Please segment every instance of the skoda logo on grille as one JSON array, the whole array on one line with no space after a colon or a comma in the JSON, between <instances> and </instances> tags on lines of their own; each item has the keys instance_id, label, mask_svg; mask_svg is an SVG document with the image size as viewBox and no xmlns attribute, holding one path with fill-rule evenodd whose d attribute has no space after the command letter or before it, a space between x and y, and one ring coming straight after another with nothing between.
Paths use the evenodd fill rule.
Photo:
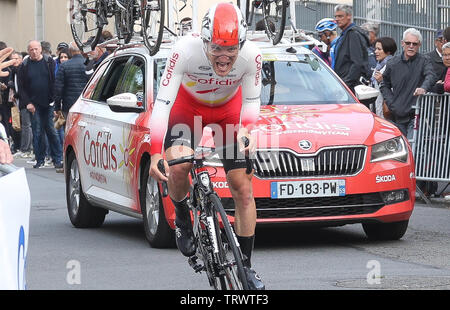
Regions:
<instances>
[{"instance_id":1,"label":"skoda logo on grille","mask_svg":"<svg viewBox=\"0 0 450 310\"><path fill-rule=\"evenodd\" d=\"M312 143L308 140L302 140L299 142L299 146L301 149L306 151L311 149L312 145Z\"/></svg>"}]
</instances>

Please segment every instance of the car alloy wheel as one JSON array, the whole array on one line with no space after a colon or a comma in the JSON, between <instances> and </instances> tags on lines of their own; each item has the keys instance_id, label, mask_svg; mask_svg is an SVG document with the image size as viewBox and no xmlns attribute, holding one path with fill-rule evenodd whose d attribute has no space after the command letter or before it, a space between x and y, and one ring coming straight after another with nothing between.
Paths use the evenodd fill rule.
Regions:
<instances>
[{"instance_id":1,"label":"car alloy wheel","mask_svg":"<svg viewBox=\"0 0 450 310\"><path fill-rule=\"evenodd\" d=\"M69 174L69 209L72 214L75 215L78 213L80 200L80 195L81 183L80 179L79 168L76 160L72 160L70 167Z\"/></svg>"},{"instance_id":2,"label":"car alloy wheel","mask_svg":"<svg viewBox=\"0 0 450 310\"><path fill-rule=\"evenodd\" d=\"M153 179L149 174L150 160L144 166L141 182L142 186L140 188L140 202L146 239L152 247L161 248L174 247L175 243L174 232L169 225L167 221L158 182Z\"/></svg>"},{"instance_id":3,"label":"car alloy wheel","mask_svg":"<svg viewBox=\"0 0 450 310\"><path fill-rule=\"evenodd\" d=\"M78 163L74 153L70 152L67 158L66 173L66 193L67 207L70 220L73 225L78 228L91 228L100 227L103 223L105 219L105 215L109 212L107 210L91 205L84 194L81 182L81 177Z\"/></svg>"},{"instance_id":4,"label":"car alloy wheel","mask_svg":"<svg viewBox=\"0 0 450 310\"><path fill-rule=\"evenodd\" d=\"M159 222L160 204L160 200L158 186L157 182L153 178L149 177L147 182L146 189L146 211L148 226L151 234L155 235L158 229Z\"/></svg>"}]
</instances>

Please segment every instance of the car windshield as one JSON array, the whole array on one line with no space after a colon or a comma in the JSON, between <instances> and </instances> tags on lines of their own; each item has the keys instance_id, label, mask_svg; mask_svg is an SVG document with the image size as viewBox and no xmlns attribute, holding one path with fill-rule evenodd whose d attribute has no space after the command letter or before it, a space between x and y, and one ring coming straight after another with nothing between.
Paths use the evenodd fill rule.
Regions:
<instances>
[{"instance_id":1,"label":"car windshield","mask_svg":"<svg viewBox=\"0 0 450 310\"><path fill-rule=\"evenodd\" d=\"M332 74L328 68L313 55L305 54L275 55L263 54L264 58L262 73L263 77L262 82L261 105L295 105L355 103L355 100L336 77Z\"/></svg>"}]
</instances>

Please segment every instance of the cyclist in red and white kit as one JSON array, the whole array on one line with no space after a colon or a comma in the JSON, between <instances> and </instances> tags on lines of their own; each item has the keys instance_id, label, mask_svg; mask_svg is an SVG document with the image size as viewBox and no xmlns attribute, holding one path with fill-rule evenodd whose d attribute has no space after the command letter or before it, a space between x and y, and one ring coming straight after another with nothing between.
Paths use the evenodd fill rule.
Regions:
<instances>
[{"instance_id":1,"label":"cyclist in red and white kit","mask_svg":"<svg viewBox=\"0 0 450 310\"><path fill-rule=\"evenodd\" d=\"M253 174L247 175L245 157L237 155L236 148L247 154L255 148L255 140L250 133L251 128L258 118L260 106L262 52L251 42L246 41L246 24L239 8L231 3L221 3L211 7L205 16L202 23L201 36L188 36L181 39L175 44L169 55L155 102L150 122L151 142L151 159L150 174L155 180L168 182L169 195L175 206L176 241L178 249L187 257L195 254L195 245L187 199L190 183L188 175L191 167L189 163L168 167L167 162L164 162L167 177L160 172L157 166L158 161L162 159L163 145L167 161L192 154L202 135L203 127L211 123L216 147L227 145L231 143L235 144L234 156L221 158L225 170L230 191L235 203L235 232L245 258L244 263L249 286L254 289L264 289L264 285L259 277L251 267L250 257L253 249L256 220L256 209L251 180ZM247 147L243 145L241 138L245 136L251 141Z\"/></svg>"}]
</instances>

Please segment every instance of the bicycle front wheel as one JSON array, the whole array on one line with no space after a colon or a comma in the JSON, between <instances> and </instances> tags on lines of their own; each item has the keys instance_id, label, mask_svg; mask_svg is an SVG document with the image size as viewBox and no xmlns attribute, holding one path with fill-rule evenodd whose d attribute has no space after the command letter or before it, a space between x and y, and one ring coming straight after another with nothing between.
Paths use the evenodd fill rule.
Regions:
<instances>
[{"instance_id":1,"label":"bicycle front wheel","mask_svg":"<svg viewBox=\"0 0 450 310\"><path fill-rule=\"evenodd\" d=\"M231 225L227 217L226 213L218 196L213 193L210 198L216 217L217 222L215 226L216 227L216 231L218 250L217 258L218 264L220 285L223 290L248 290L248 284L246 280L243 263L243 257L233 230ZM223 224L223 229L220 229L219 222Z\"/></svg>"},{"instance_id":2,"label":"bicycle front wheel","mask_svg":"<svg viewBox=\"0 0 450 310\"><path fill-rule=\"evenodd\" d=\"M103 8L100 1L90 0L70 0L69 14L70 26L74 41L82 52L88 52L94 50L102 33L103 26L106 22L106 18L103 14Z\"/></svg>"},{"instance_id":3,"label":"bicycle front wheel","mask_svg":"<svg viewBox=\"0 0 450 310\"><path fill-rule=\"evenodd\" d=\"M141 16L142 34L145 46L147 47L151 56L155 55L159 50L160 45L162 41L164 26L165 4L165 0L141 0Z\"/></svg>"},{"instance_id":4,"label":"bicycle front wheel","mask_svg":"<svg viewBox=\"0 0 450 310\"><path fill-rule=\"evenodd\" d=\"M282 38L284 33L284 29L286 24L286 20L287 8L289 4L289 0L267 0L263 2L263 15L264 23L266 30L267 34L274 45L278 44Z\"/></svg>"}]
</instances>

